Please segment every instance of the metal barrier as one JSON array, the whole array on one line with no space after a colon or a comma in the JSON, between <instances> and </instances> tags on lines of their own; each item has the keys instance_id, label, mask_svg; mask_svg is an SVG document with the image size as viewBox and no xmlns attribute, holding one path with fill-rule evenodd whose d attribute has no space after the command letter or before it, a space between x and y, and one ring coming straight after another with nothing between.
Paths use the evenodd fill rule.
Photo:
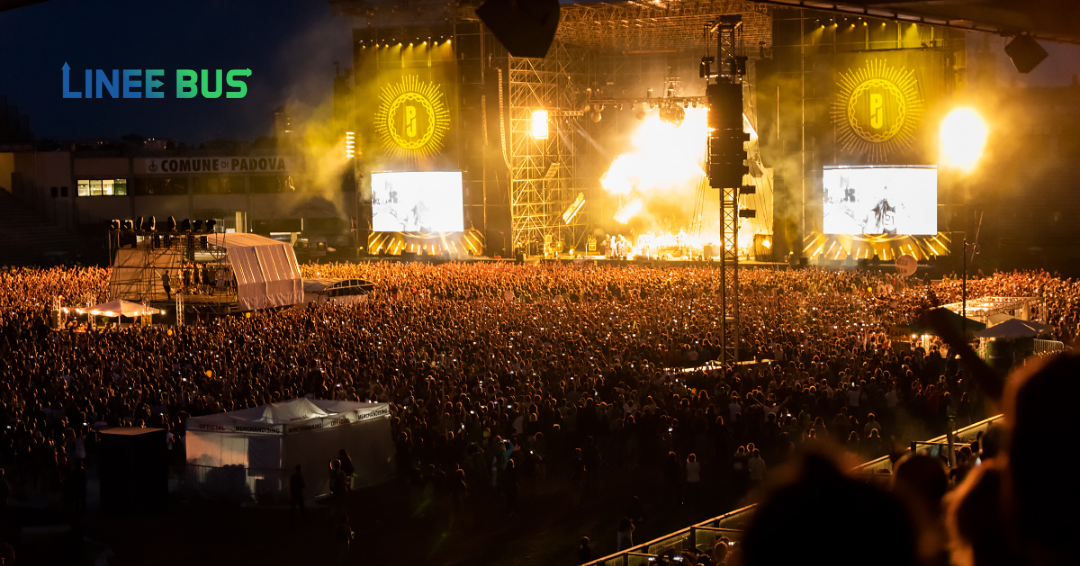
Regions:
<instances>
[{"instance_id":1,"label":"metal barrier","mask_svg":"<svg viewBox=\"0 0 1080 566\"><path fill-rule=\"evenodd\" d=\"M1034 339L1034 347L1033 354L1045 354L1057 352L1061 352L1065 350L1065 346L1063 342L1050 340Z\"/></svg>"},{"instance_id":2,"label":"metal barrier","mask_svg":"<svg viewBox=\"0 0 1080 566\"><path fill-rule=\"evenodd\" d=\"M582 566L649 566L649 558L654 558L666 550L710 549L721 536L726 536L733 542L740 541L755 504L745 507L705 521L631 548L588 563ZM957 430L953 432L954 444L965 444L974 441L994 423L1001 419L1004 415L998 415ZM892 472L892 459L887 455L855 467L852 472L859 474L873 474L888 477ZM947 434L927 441L915 443L919 445L947 445Z\"/></svg>"}]
</instances>

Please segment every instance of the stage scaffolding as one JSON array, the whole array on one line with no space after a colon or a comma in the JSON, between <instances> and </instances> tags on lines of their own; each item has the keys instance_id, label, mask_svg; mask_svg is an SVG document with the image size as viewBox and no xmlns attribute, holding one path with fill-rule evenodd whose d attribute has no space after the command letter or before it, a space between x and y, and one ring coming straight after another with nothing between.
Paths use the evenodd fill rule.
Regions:
<instances>
[{"instance_id":1,"label":"stage scaffolding","mask_svg":"<svg viewBox=\"0 0 1080 566\"><path fill-rule=\"evenodd\" d=\"M163 234L140 236L130 235L125 242L122 233L112 232L111 236L112 250L110 266L112 273L109 285L109 300L119 299L166 308L185 306L190 310L219 313L230 312L238 303L236 286L224 243L224 233L173 235L167 241ZM162 276L167 270L170 278L170 293L165 292ZM131 239L137 239L132 245Z\"/></svg>"},{"instance_id":2,"label":"stage scaffolding","mask_svg":"<svg viewBox=\"0 0 1080 566\"><path fill-rule=\"evenodd\" d=\"M704 26L721 14L740 14L744 23L744 40L748 46L757 46L762 42L771 46L772 25L769 8L755 2L740 0L680 0L670 1L658 0L654 2L621 2L563 5L556 38L569 44L616 52L646 52L701 51L703 55L706 48L713 48L703 35Z\"/></svg>"},{"instance_id":3,"label":"stage scaffolding","mask_svg":"<svg viewBox=\"0 0 1080 566\"><path fill-rule=\"evenodd\" d=\"M584 188L577 170L575 155L580 137L578 130L582 112L577 103L586 88L587 53L557 40L544 59L510 57L508 62L510 127L507 143L509 147L508 163L511 172L510 191L513 246L541 254L546 241L551 252L568 251L573 248L581 249L588 221L588 205L566 224L561 216L581 193L586 193L586 201L590 191ZM536 140L531 133L533 111L543 109L549 112L549 134L547 140Z\"/></svg>"}]
</instances>

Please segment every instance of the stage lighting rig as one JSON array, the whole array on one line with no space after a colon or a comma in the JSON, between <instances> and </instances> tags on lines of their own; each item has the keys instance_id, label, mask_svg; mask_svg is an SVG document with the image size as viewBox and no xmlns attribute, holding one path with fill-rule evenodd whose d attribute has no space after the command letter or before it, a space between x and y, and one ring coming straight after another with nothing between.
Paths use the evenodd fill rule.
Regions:
<instances>
[{"instance_id":1,"label":"stage lighting rig","mask_svg":"<svg viewBox=\"0 0 1080 566\"><path fill-rule=\"evenodd\" d=\"M685 118L685 109L676 103L671 103L660 106L659 116L662 121L669 123L677 127L681 125Z\"/></svg>"}]
</instances>

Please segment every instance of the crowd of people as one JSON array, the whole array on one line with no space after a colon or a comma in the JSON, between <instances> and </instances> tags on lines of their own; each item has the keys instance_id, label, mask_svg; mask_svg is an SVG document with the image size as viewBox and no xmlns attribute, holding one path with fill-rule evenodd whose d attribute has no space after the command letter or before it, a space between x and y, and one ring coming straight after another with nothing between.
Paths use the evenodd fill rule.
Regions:
<instances>
[{"instance_id":1,"label":"crowd of people","mask_svg":"<svg viewBox=\"0 0 1080 566\"><path fill-rule=\"evenodd\" d=\"M359 305L323 304L221 317L177 328L160 326L98 327L78 333L51 330L48 315L56 296L68 307L106 300L109 271L97 268L9 269L0 272L0 462L14 494L36 485L71 505L81 497L81 462L93 448L93 429L107 426L166 427L177 468L184 462L184 419L303 397L390 402L399 476L415 484L419 496L444 502L435 508L460 513L474 497L500 498L511 513L547 478L564 478L576 503L592 496L604 467L654 474L674 502L693 501L701 483L711 482L733 502L763 481L766 472L806 449L833 442L863 461L889 453L895 445L943 433L950 417L961 426L987 416L987 399L944 344L916 347L890 339L889 328L916 320L926 309L959 299L960 282L950 279L934 284L884 273L819 270L743 270L740 275L739 366L722 369L706 364L721 355L720 270L710 267L658 268L580 264L541 265L371 262L302 265L304 277L365 279L376 289ZM1035 297L1035 319L1055 326L1059 340L1080 336L1080 282L1043 272L1013 272L972 279L968 295Z\"/></svg>"}]
</instances>

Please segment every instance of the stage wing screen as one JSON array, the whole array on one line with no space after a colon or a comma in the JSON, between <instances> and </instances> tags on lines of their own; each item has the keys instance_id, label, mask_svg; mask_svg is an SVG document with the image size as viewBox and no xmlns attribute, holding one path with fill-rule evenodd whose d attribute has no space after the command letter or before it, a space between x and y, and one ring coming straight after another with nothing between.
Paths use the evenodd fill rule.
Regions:
<instances>
[{"instance_id":1,"label":"stage wing screen","mask_svg":"<svg viewBox=\"0 0 1080 566\"><path fill-rule=\"evenodd\" d=\"M934 166L891 166L887 167L826 167L823 172L823 233L836 235L937 235L937 172Z\"/></svg>"},{"instance_id":2,"label":"stage wing screen","mask_svg":"<svg viewBox=\"0 0 1080 566\"><path fill-rule=\"evenodd\" d=\"M372 195L373 230L379 232L463 232L462 172L378 172L371 175Z\"/></svg>"}]
</instances>

